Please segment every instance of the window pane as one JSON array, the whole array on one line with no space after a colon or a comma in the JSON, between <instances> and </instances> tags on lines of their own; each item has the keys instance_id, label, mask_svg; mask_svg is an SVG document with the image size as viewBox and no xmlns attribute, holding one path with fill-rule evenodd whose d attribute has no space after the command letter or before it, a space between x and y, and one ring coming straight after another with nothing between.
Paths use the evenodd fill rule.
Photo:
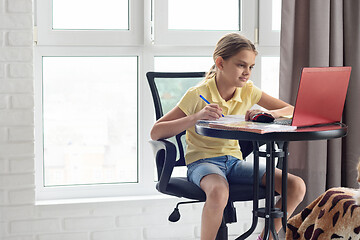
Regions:
<instances>
[{"instance_id":1,"label":"window pane","mask_svg":"<svg viewBox=\"0 0 360 240\"><path fill-rule=\"evenodd\" d=\"M44 186L124 182L137 182L137 57L43 57L43 117L44 137Z\"/></svg>"},{"instance_id":2,"label":"window pane","mask_svg":"<svg viewBox=\"0 0 360 240\"><path fill-rule=\"evenodd\" d=\"M280 57L261 57L261 89L268 94L276 98L280 97L279 96L279 71Z\"/></svg>"},{"instance_id":3,"label":"window pane","mask_svg":"<svg viewBox=\"0 0 360 240\"><path fill-rule=\"evenodd\" d=\"M129 29L128 0L53 0L53 29L81 29L94 30L102 29L104 30L109 29Z\"/></svg>"},{"instance_id":4,"label":"window pane","mask_svg":"<svg viewBox=\"0 0 360 240\"><path fill-rule=\"evenodd\" d=\"M214 62L211 57L155 57L154 61L155 67L154 66L155 71L162 72L203 72L201 71L207 72L214 63Z\"/></svg>"},{"instance_id":5,"label":"window pane","mask_svg":"<svg viewBox=\"0 0 360 240\"><path fill-rule=\"evenodd\" d=\"M281 0L272 0L272 30L276 31L280 31L281 27Z\"/></svg>"},{"instance_id":6,"label":"window pane","mask_svg":"<svg viewBox=\"0 0 360 240\"><path fill-rule=\"evenodd\" d=\"M228 0L219 2L219 0L168 0L169 11L168 12L168 29L178 30L182 29L183 30L240 30L240 17L239 15L240 11L239 0Z\"/></svg>"}]
</instances>

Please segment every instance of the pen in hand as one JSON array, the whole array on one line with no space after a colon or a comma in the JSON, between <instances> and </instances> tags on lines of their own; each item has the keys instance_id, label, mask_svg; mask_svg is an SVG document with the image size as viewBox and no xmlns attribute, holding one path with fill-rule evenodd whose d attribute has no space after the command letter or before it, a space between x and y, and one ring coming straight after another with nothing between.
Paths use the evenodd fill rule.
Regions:
<instances>
[{"instance_id":1,"label":"pen in hand","mask_svg":"<svg viewBox=\"0 0 360 240\"><path fill-rule=\"evenodd\" d=\"M199 95L201 99L202 98L207 104L210 104L210 102L201 95ZM222 116L223 117L224 117L223 113Z\"/></svg>"}]
</instances>

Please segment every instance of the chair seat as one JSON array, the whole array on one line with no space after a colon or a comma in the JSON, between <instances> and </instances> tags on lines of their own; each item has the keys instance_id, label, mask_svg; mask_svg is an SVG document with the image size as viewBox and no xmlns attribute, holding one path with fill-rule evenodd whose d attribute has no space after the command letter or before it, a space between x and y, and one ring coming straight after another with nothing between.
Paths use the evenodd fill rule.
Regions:
<instances>
[{"instance_id":1,"label":"chair seat","mask_svg":"<svg viewBox=\"0 0 360 240\"><path fill-rule=\"evenodd\" d=\"M203 190L193 183L188 181L186 177L171 177L166 190L162 192L162 193L174 196L187 198L193 200L206 201L206 196ZM249 201L253 199L253 185L235 184L230 184L230 194L229 199L232 201ZM265 187L259 187L259 199L262 199L266 197L265 191ZM157 189L159 190L157 183Z\"/></svg>"},{"instance_id":2,"label":"chair seat","mask_svg":"<svg viewBox=\"0 0 360 240\"><path fill-rule=\"evenodd\" d=\"M171 177L169 181L167 186L166 191L162 191L162 193L171 195L173 196L182 197L195 200L204 201L206 200L206 197L204 191L198 187L198 186L193 183L188 181L186 177ZM159 190L158 185L157 183L156 187L158 191Z\"/></svg>"}]
</instances>

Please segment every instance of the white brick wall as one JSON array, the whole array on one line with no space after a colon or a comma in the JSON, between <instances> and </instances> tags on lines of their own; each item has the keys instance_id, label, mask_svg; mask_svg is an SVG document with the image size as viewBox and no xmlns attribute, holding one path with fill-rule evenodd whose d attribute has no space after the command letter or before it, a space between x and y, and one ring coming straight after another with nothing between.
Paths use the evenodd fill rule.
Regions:
<instances>
[{"instance_id":1,"label":"white brick wall","mask_svg":"<svg viewBox=\"0 0 360 240\"><path fill-rule=\"evenodd\" d=\"M35 206L34 155L34 96L32 25L33 26L32 0L0 0L0 240L7 240L133 240L156 240L160 239L173 240L183 240L198 239L200 231L200 220L202 204L180 206L182 217L178 223L171 223L167 221L168 216L174 207L177 200L173 199L151 200L140 200L134 201L74 204ZM237 204L239 223L230 225L229 230L231 234L238 234L250 225L251 214L249 206L245 204Z\"/></svg>"}]
</instances>

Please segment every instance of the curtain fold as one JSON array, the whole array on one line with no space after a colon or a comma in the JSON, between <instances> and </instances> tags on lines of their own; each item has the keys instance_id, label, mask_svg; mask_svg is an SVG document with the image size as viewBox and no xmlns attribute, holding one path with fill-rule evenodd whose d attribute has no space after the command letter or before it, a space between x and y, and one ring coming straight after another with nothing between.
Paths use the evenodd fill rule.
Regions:
<instances>
[{"instance_id":1,"label":"curtain fold","mask_svg":"<svg viewBox=\"0 0 360 240\"><path fill-rule=\"evenodd\" d=\"M342 182L344 186L348 186L358 188L358 184L354 180L357 175L356 164L358 163L360 154L360 108L360 62L360 1L353 1L343 0L344 12L344 65L352 66L352 70L346 102L344 116L345 122L349 128L348 134L345 140L343 164L343 171Z\"/></svg>"},{"instance_id":2,"label":"curtain fold","mask_svg":"<svg viewBox=\"0 0 360 240\"><path fill-rule=\"evenodd\" d=\"M303 202L295 212L298 212L329 188L338 186L353 187L358 187L356 180L357 172L356 166L360 155L360 146L357 146L360 141L360 99L359 95L360 91L360 6L359 1L337 0L283 0L282 5L282 21L280 51L280 98L294 105L300 78L300 71L304 67L352 66L352 70L343 117L343 121L350 128L346 138L326 141L291 142L289 146L290 155L289 160L289 171L303 178L307 185L307 193Z\"/></svg>"}]
</instances>

